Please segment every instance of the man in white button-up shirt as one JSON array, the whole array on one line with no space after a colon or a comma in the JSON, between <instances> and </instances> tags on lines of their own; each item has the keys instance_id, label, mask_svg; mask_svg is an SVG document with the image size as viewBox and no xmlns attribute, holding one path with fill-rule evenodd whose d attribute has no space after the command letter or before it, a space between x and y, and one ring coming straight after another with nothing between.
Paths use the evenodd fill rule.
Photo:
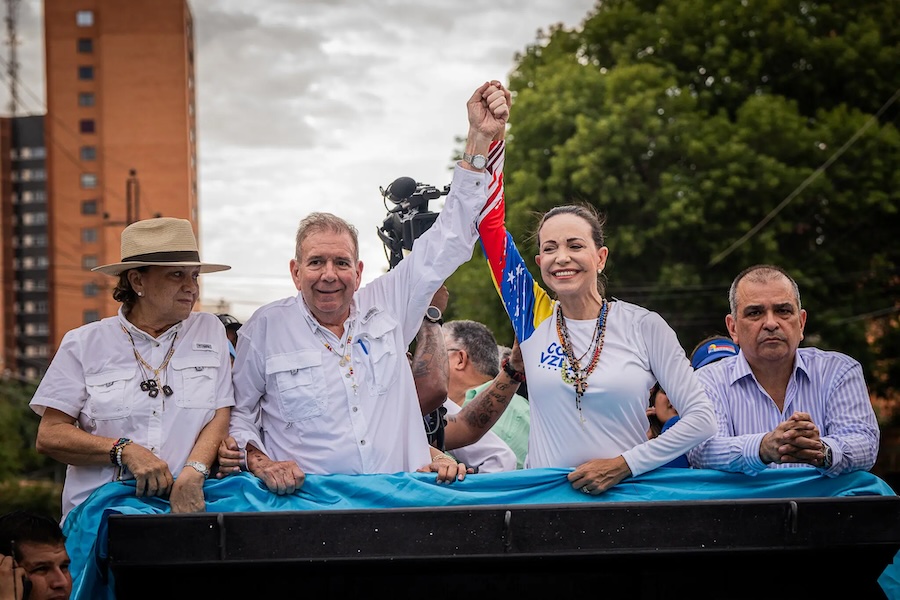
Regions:
<instances>
[{"instance_id":1,"label":"man in white button-up shirt","mask_svg":"<svg viewBox=\"0 0 900 600\"><path fill-rule=\"evenodd\" d=\"M299 294L262 306L241 327L234 368L235 406L231 420L230 435L219 448L220 476L244 467L261 479L271 491L284 495L301 488L306 474L366 474L423 471L437 472L439 481L451 482L464 477L466 467L428 445L417 395L406 353L420 326L429 302L442 283L471 256L477 239L477 222L486 202L490 175L481 167L492 140L506 125L509 112L508 93L496 81L481 85L467 102L469 127L464 160L457 164L445 205L434 225L418 238L411 253L394 268L360 289L363 265L359 258L356 228L330 213L313 213L302 220L297 232L295 256L290 263L291 275Z\"/></svg>"}]
</instances>

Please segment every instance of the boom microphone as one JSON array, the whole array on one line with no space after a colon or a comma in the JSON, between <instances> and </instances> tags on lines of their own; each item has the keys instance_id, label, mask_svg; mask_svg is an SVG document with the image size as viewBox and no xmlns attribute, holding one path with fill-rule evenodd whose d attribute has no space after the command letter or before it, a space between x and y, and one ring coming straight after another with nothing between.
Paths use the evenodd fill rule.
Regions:
<instances>
[{"instance_id":1,"label":"boom microphone","mask_svg":"<svg viewBox=\"0 0 900 600\"><path fill-rule=\"evenodd\" d=\"M416 191L417 183L412 177L399 177L388 186L384 193L385 197L397 204L410 197Z\"/></svg>"}]
</instances>

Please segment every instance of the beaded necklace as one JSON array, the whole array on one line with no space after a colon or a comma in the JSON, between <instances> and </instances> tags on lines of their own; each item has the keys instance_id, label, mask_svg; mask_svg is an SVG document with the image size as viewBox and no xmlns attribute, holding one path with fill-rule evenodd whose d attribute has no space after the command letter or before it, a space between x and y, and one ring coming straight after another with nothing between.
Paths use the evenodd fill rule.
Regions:
<instances>
[{"instance_id":1,"label":"beaded necklace","mask_svg":"<svg viewBox=\"0 0 900 600\"><path fill-rule=\"evenodd\" d=\"M581 400L588 386L588 379L598 363L605 337L606 321L608 310L608 302L603 298L601 308L598 316L592 341L587 351L582 355L581 359L576 358L564 317L561 305L558 307L556 323L558 336L565 355L561 370L561 378L565 383L574 385L576 407L583 424L585 421L582 413ZM586 368L581 368L581 361L590 353L592 358Z\"/></svg>"},{"instance_id":2,"label":"beaded necklace","mask_svg":"<svg viewBox=\"0 0 900 600\"><path fill-rule=\"evenodd\" d=\"M352 329L353 324L351 320L347 327L347 339L342 344L341 348L343 352L339 352L330 344L320 328L316 328L315 332L318 336L327 350L339 358L339 367L348 367L347 373L345 373L345 377L351 380L351 385L356 395L358 388L352 364L352 340L353 342Z\"/></svg>"},{"instance_id":3,"label":"beaded necklace","mask_svg":"<svg viewBox=\"0 0 900 600\"><path fill-rule=\"evenodd\" d=\"M156 398L161 388L165 397L171 396L173 392L172 388L167 385L167 373L166 376L166 384L162 384L160 380L159 374L165 370L174 353L174 345L177 338L177 331L173 336L169 349L163 361L159 367L153 368L141 355L136 348L132 334L122 325L123 331L127 334L131 342L134 354L142 373L143 379L140 384L141 390L148 393L151 398ZM148 376L147 370L153 373L153 377ZM163 409L166 406L163 400Z\"/></svg>"}]
</instances>

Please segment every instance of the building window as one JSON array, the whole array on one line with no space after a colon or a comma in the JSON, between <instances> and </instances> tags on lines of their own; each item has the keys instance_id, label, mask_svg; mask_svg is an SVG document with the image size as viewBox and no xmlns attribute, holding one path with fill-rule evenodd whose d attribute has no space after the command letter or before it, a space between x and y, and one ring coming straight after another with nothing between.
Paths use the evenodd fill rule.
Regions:
<instances>
[{"instance_id":1,"label":"building window","mask_svg":"<svg viewBox=\"0 0 900 600\"><path fill-rule=\"evenodd\" d=\"M77 41L77 53L93 53L93 40L89 38L79 38Z\"/></svg>"},{"instance_id":2,"label":"building window","mask_svg":"<svg viewBox=\"0 0 900 600\"><path fill-rule=\"evenodd\" d=\"M79 123L79 128L81 133L95 133L95 123L93 119L82 119Z\"/></svg>"},{"instance_id":3,"label":"building window","mask_svg":"<svg viewBox=\"0 0 900 600\"><path fill-rule=\"evenodd\" d=\"M27 226L32 225L45 225L47 222L47 212L27 212L22 214L22 223Z\"/></svg>"},{"instance_id":4,"label":"building window","mask_svg":"<svg viewBox=\"0 0 900 600\"><path fill-rule=\"evenodd\" d=\"M98 259L96 255L84 255L82 258L82 267L86 270L88 270L98 266Z\"/></svg>"},{"instance_id":5,"label":"building window","mask_svg":"<svg viewBox=\"0 0 900 600\"><path fill-rule=\"evenodd\" d=\"M98 236L96 228L83 228L81 237L83 243L92 243L97 242Z\"/></svg>"},{"instance_id":6,"label":"building window","mask_svg":"<svg viewBox=\"0 0 900 600\"><path fill-rule=\"evenodd\" d=\"M84 107L91 107L95 105L95 95L90 92L79 92L78 102L79 106Z\"/></svg>"},{"instance_id":7,"label":"building window","mask_svg":"<svg viewBox=\"0 0 900 600\"><path fill-rule=\"evenodd\" d=\"M89 10L81 10L76 12L76 25L79 27L88 27L93 26L94 22L94 16L93 11Z\"/></svg>"},{"instance_id":8,"label":"building window","mask_svg":"<svg viewBox=\"0 0 900 600\"><path fill-rule=\"evenodd\" d=\"M83 293L85 297L96 297L99 292L99 287L96 283L92 282L88 282L83 285Z\"/></svg>"},{"instance_id":9,"label":"building window","mask_svg":"<svg viewBox=\"0 0 900 600\"><path fill-rule=\"evenodd\" d=\"M97 175L92 173L85 173L81 175L81 187L84 189L93 189L97 187Z\"/></svg>"},{"instance_id":10,"label":"building window","mask_svg":"<svg viewBox=\"0 0 900 600\"><path fill-rule=\"evenodd\" d=\"M93 66L87 66L83 65L78 67L78 80L94 80L94 70Z\"/></svg>"},{"instance_id":11,"label":"building window","mask_svg":"<svg viewBox=\"0 0 900 600\"><path fill-rule=\"evenodd\" d=\"M100 319L98 310L85 310L83 313L83 321L85 324L93 322L101 320Z\"/></svg>"},{"instance_id":12,"label":"building window","mask_svg":"<svg viewBox=\"0 0 900 600\"><path fill-rule=\"evenodd\" d=\"M98 212L98 207L97 200L86 200L81 202L81 214L86 215L96 215Z\"/></svg>"},{"instance_id":13,"label":"building window","mask_svg":"<svg viewBox=\"0 0 900 600\"><path fill-rule=\"evenodd\" d=\"M96 146L81 146L80 151L80 156L81 160L87 161L91 161L96 160Z\"/></svg>"}]
</instances>

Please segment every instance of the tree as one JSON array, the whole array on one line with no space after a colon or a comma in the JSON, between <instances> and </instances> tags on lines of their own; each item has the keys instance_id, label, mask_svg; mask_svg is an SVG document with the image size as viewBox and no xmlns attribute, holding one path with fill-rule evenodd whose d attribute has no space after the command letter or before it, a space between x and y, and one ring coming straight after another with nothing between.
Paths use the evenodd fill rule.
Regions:
<instances>
[{"instance_id":1,"label":"tree","mask_svg":"<svg viewBox=\"0 0 900 600\"><path fill-rule=\"evenodd\" d=\"M534 256L535 215L561 203L588 202L607 215L609 295L654 309L671 323L687 351L708 333L723 333L728 289L735 274L754 263L773 263L785 267L799 283L804 307L810 311L805 342L849 353L863 363L872 391L883 395L900 388L898 359L876 352L897 346L900 248L894 234L900 224L900 136L894 124L898 114L900 39L896 2L817 3L782 0L603 0L576 30L554 27L518 56L508 84L514 95L506 161L507 223L525 257ZM475 318L512 335L480 251L448 281L453 317Z\"/></svg>"}]
</instances>

